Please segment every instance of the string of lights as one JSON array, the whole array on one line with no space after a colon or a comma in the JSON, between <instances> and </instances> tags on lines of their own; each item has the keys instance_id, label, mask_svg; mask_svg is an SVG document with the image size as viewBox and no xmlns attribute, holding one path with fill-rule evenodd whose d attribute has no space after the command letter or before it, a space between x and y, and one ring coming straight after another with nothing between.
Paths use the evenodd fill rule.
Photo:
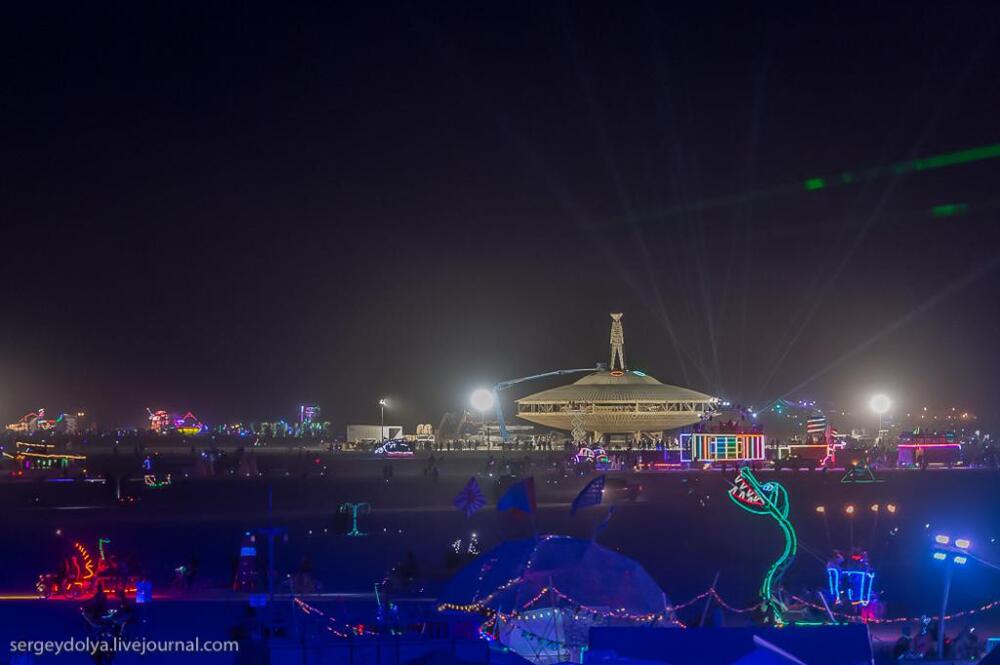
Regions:
<instances>
[{"instance_id":1,"label":"string of lights","mask_svg":"<svg viewBox=\"0 0 1000 665\"><path fill-rule=\"evenodd\" d=\"M343 639L347 639L351 636L360 634L357 628L347 625L317 608L307 603L299 598L295 598L293 603L305 614L323 619L328 622L326 629L338 637Z\"/></svg>"},{"instance_id":2,"label":"string of lights","mask_svg":"<svg viewBox=\"0 0 1000 665\"><path fill-rule=\"evenodd\" d=\"M892 624L918 621L925 617L869 618L847 614L842 612L830 611L833 615L846 621L877 624ZM983 604L979 607L943 615L946 621L987 611L1000 606L1000 599ZM798 596L792 596L793 599L811 608L826 612L826 608L818 604ZM932 620L939 620L939 614L926 617Z\"/></svg>"},{"instance_id":3,"label":"string of lights","mask_svg":"<svg viewBox=\"0 0 1000 665\"><path fill-rule=\"evenodd\" d=\"M724 608L735 613L744 613L753 611L761 607L761 602L745 608L738 608L726 602L716 590L711 588L690 598L685 602L665 607L661 611L642 614L631 613L623 608L606 609L593 607L580 602L553 585L544 587L517 610L506 613L495 611L484 604L495 596L495 592L481 601L466 604L442 603L438 604L438 611L455 611L482 615L505 620L516 617L521 613L530 609L550 593L574 608L575 613L585 613L604 618L613 618L644 622L654 622L665 618L669 615L686 608L711 596ZM513 582L508 582L505 587L509 588Z\"/></svg>"},{"instance_id":4,"label":"string of lights","mask_svg":"<svg viewBox=\"0 0 1000 665\"><path fill-rule=\"evenodd\" d=\"M700 596L703 597L708 594L711 594L715 601L726 610L736 613L746 613L755 611L760 609L762 605L761 601L755 604L744 608L738 608L726 602L714 588L703 594ZM695 601L691 600L688 604Z\"/></svg>"},{"instance_id":5,"label":"string of lights","mask_svg":"<svg viewBox=\"0 0 1000 665\"><path fill-rule=\"evenodd\" d=\"M710 597L727 611L741 614L757 611L763 606L761 602L745 607L736 607L724 599L714 588L710 588L681 603L670 606L659 612L640 615L630 613L621 608L606 610L599 609L579 603L556 588L547 586L543 588L519 609L504 614L478 603L463 604L441 603L437 606L438 611L453 611L472 614L480 614L488 618L480 627L479 634L487 639L493 639L491 634L498 620L507 621L517 618L551 593L571 605L575 616L584 613L605 618L625 619L643 622L655 622ZM347 639L350 635L359 635L357 628L344 623L296 597L295 605L306 614L324 619L329 622L328 630L339 637ZM874 618L854 615L830 610L833 616L847 622L882 624L891 624L920 621L921 617ZM1000 598L974 608L944 615L946 621L992 610L1000 606ZM828 609L819 604L797 595L791 595L792 599L805 606L826 613ZM687 624L674 617L669 621L683 628L688 628ZM932 620L938 620L938 615L927 617Z\"/></svg>"}]
</instances>

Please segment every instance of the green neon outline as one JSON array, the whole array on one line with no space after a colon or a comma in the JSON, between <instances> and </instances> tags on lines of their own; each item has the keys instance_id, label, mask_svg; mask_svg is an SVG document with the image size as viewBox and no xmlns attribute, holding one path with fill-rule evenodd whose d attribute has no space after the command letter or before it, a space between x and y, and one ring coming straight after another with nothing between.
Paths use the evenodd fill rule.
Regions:
<instances>
[{"instance_id":1,"label":"green neon outline","mask_svg":"<svg viewBox=\"0 0 1000 665\"><path fill-rule=\"evenodd\" d=\"M776 625L785 625L783 613L787 608L773 593L775 582L780 580L784 573L791 564L797 552L797 535L788 517L789 503L787 491L781 484L773 481L762 484L758 482L749 467L743 466L738 473L762 500L765 505L761 508L754 508L737 500L732 491L727 493L734 503L748 512L761 515L769 515L777 522L784 536L784 548L781 555L772 564L766 573L760 589L762 607L766 613L770 613Z\"/></svg>"},{"instance_id":2,"label":"green neon outline","mask_svg":"<svg viewBox=\"0 0 1000 665\"><path fill-rule=\"evenodd\" d=\"M346 502L340 505L339 510L341 512L347 512L349 509L352 513L352 529L345 535L350 536L365 536L366 534L358 529L358 514L360 509L370 509L370 504L365 502L359 503L352 503Z\"/></svg>"}]
</instances>

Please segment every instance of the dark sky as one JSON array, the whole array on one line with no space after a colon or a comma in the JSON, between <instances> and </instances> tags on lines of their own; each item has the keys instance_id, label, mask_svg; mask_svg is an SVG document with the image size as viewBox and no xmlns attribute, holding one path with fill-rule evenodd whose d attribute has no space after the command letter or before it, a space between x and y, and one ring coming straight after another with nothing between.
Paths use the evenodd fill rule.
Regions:
<instances>
[{"instance_id":1,"label":"dark sky","mask_svg":"<svg viewBox=\"0 0 1000 665\"><path fill-rule=\"evenodd\" d=\"M87 409L103 424L141 424L145 406L194 411L207 421L290 417L301 400L316 400L335 423L375 421L379 395L393 398L392 420L434 422L486 382L607 359L608 311L625 311L626 359L665 381L756 404L786 394L857 406L874 389L890 391L901 405L963 406L988 417L1000 407L996 384L1000 355L1000 159L869 179L807 192L804 180L1000 142L1000 25L995 3L748 3L681 8L678 3L276 3L6 3L2 12L0 199L3 246L0 415L9 420L32 408ZM933 205L967 203L964 215L934 217Z\"/></svg>"}]
</instances>

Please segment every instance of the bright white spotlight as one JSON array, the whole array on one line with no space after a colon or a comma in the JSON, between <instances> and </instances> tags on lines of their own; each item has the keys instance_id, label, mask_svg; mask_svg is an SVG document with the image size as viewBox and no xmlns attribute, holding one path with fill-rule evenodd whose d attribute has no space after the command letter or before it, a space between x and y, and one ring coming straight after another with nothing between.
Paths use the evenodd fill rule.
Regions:
<instances>
[{"instance_id":1,"label":"bright white spotlight","mask_svg":"<svg viewBox=\"0 0 1000 665\"><path fill-rule=\"evenodd\" d=\"M887 413L891 407L891 401L889 397L883 394L877 394L872 397L869 402L870 409L879 415Z\"/></svg>"},{"instance_id":2,"label":"bright white spotlight","mask_svg":"<svg viewBox=\"0 0 1000 665\"><path fill-rule=\"evenodd\" d=\"M470 398L470 402L474 409L483 412L490 410L494 405L494 396L491 390L480 388L474 391Z\"/></svg>"}]
</instances>

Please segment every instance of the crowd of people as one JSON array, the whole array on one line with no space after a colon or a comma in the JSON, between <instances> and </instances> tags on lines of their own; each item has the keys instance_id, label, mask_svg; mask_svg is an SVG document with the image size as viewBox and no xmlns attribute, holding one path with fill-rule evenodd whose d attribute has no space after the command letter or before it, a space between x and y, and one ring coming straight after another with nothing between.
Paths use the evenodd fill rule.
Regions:
<instances>
[{"instance_id":1,"label":"crowd of people","mask_svg":"<svg viewBox=\"0 0 1000 665\"><path fill-rule=\"evenodd\" d=\"M901 633L893 647L892 657L897 660L933 660L938 658L938 646L939 622L923 616L914 630L914 625L904 624L901 629ZM943 641L943 654L939 654L943 660L951 661L955 660L976 661L983 655L983 647L973 626L966 626L954 637L945 634Z\"/></svg>"}]
</instances>

